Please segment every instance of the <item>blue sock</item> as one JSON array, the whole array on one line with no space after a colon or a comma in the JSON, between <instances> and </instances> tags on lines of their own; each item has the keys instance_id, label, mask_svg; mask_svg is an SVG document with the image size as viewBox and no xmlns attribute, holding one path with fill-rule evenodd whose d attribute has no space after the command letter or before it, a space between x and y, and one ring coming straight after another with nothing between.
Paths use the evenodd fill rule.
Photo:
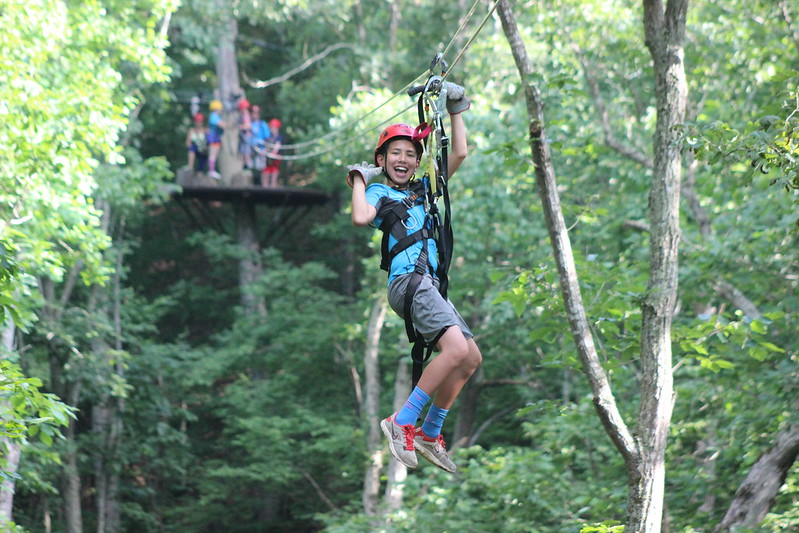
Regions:
<instances>
[{"instance_id":1,"label":"blue sock","mask_svg":"<svg viewBox=\"0 0 799 533\"><path fill-rule=\"evenodd\" d=\"M437 438L440 434L443 423L449 411L449 410L440 408L433 403L430 408L422 426L422 430L428 437Z\"/></svg>"},{"instance_id":2,"label":"blue sock","mask_svg":"<svg viewBox=\"0 0 799 533\"><path fill-rule=\"evenodd\" d=\"M394 421L399 425L415 424L422 410L429 400L429 396L417 386L414 389L403 407L398 413Z\"/></svg>"}]
</instances>

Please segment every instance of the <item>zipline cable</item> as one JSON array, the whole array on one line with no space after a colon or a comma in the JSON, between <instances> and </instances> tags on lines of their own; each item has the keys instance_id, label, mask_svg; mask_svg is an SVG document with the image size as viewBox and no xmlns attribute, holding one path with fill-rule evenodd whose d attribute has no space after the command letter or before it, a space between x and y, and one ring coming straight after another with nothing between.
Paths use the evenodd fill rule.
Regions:
<instances>
[{"instance_id":1,"label":"zipline cable","mask_svg":"<svg viewBox=\"0 0 799 533\"><path fill-rule=\"evenodd\" d=\"M447 72L441 77L445 79L447 75L461 59L465 52L471 45L482 30L485 25L496 9L500 0L494 0L492 8L488 11L475 32L460 51L456 57L451 63ZM478 5L476 1L475 6Z\"/></svg>"},{"instance_id":2,"label":"zipline cable","mask_svg":"<svg viewBox=\"0 0 799 533\"><path fill-rule=\"evenodd\" d=\"M427 75L423 72L407 84L399 91L394 94L384 102L379 105L368 112L315 139L294 144L288 144L281 146L287 149L293 149L307 146L319 143L342 132L348 132L357 124L378 111L387 105L392 101L398 97L405 94L407 90Z\"/></svg>"},{"instance_id":3,"label":"zipline cable","mask_svg":"<svg viewBox=\"0 0 799 533\"><path fill-rule=\"evenodd\" d=\"M427 74L427 72L418 76L388 99L368 112L317 138L294 144L281 145L280 150L296 149L323 143L327 140L343 133L350 133L357 124L374 114L405 92ZM453 60L446 71L442 74L441 79L445 79L462 57L480 33L498 6L499 0L493 0L491 9L485 15L475 31ZM281 160L299 160L323 155L350 143L350 139L346 139L332 144L323 149L294 155L284 154L274 154L271 158ZM473 16L476 8L483 0L476 0L456 32L450 40L441 55L445 55L449 50ZM416 104L412 103L391 117L367 129L366 132L378 129L383 125L406 112Z\"/></svg>"}]
</instances>

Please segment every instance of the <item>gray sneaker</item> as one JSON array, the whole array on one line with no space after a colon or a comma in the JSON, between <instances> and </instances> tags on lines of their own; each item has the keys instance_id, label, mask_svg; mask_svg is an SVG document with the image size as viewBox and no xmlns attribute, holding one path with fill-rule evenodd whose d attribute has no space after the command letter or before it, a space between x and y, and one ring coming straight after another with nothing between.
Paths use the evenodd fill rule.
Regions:
<instances>
[{"instance_id":1,"label":"gray sneaker","mask_svg":"<svg viewBox=\"0 0 799 533\"><path fill-rule=\"evenodd\" d=\"M394 421L396 413L381 421L381 428L388 441L390 450L393 456L401 463L410 468L416 468L418 464L418 460L415 452L414 441L414 426L411 424L400 426Z\"/></svg>"},{"instance_id":2,"label":"gray sneaker","mask_svg":"<svg viewBox=\"0 0 799 533\"><path fill-rule=\"evenodd\" d=\"M434 465L447 472L454 473L457 469L456 465L452 462L446 450L445 444L442 434L435 438L431 438L424 434L421 428L415 429L414 438L415 448L422 456Z\"/></svg>"}]
</instances>

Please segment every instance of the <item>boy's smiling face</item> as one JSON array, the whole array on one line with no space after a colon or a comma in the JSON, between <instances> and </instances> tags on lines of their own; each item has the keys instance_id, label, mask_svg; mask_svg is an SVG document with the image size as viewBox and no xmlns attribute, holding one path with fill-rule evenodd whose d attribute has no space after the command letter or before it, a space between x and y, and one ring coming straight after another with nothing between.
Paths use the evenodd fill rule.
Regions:
<instances>
[{"instance_id":1,"label":"boy's smiling face","mask_svg":"<svg viewBox=\"0 0 799 533\"><path fill-rule=\"evenodd\" d=\"M414 174L419 165L419 155L413 142L405 139L397 139L390 142L385 154L377 154L377 160L378 166L381 166L386 174L392 182L399 186L406 185Z\"/></svg>"}]
</instances>

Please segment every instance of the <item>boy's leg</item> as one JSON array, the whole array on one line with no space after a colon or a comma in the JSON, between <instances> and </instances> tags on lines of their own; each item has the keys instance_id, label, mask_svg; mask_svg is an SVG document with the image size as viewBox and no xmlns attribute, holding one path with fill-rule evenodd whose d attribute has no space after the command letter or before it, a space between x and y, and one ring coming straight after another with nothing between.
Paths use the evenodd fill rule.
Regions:
<instances>
[{"instance_id":1,"label":"boy's leg","mask_svg":"<svg viewBox=\"0 0 799 533\"><path fill-rule=\"evenodd\" d=\"M440 339L438 345L440 352L432 361L428 363L419 381L418 385L421 389L434 394L434 404L441 408L449 410L463 387L482 362L482 355L477 345L473 339L466 339L458 327L450 327Z\"/></svg>"},{"instance_id":2,"label":"boy's leg","mask_svg":"<svg viewBox=\"0 0 799 533\"><path fill-rule=\"evenodd\" d=\"M416 450L431 463L441 469L451 473L456 471L457 467L450 459L440 430L451 406L466 383L482 362L482 356L474 340L465 338L458 327L453 326L448 329L439 341L440 354L428 365L419 381L420 387L434 387L435 397L423 425L414 431L414 442Z\"/></svg>"}]
</instances>

